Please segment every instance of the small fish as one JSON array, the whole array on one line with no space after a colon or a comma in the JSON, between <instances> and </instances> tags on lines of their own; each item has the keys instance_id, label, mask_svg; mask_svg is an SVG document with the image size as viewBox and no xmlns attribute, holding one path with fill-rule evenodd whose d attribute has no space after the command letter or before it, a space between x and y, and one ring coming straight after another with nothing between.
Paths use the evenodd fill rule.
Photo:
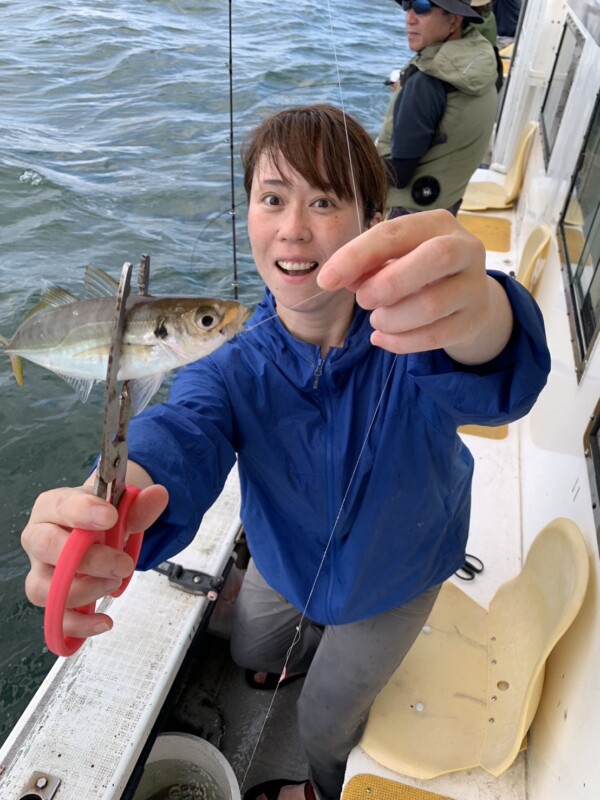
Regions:
<instances>
[{"instance_id":1,"label":"small fish","mask_svg":"<svg viewBox=\"0 0 600 800\"><path fill-rule=\"evenodd\" d=\"M85 402L95 381L105 381L118 282L97 267L87 267L85 279L85 299L79 299L61 287L52 287L28 313L10 341L0 337L0 342L10 357L14 375L19 385L23 385L22 359L26 359L54 372L72 386ZM246 307L235 301L206 298L154 297L147 295L131 295L127 298L125 327L118 379L131 381L134 413L139 412L158 389L164 375L172 369L188 364L209 354L241 330L250 313Z\"/></svg>"}]
</instances>

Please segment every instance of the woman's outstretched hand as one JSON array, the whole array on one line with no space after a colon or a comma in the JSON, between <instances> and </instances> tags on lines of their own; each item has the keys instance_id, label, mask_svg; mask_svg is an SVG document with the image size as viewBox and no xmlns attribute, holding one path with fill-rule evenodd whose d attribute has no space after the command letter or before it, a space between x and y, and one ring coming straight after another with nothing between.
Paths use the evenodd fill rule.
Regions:
<instances>
[{"instance_id":1,"label":"woman's outstretched hand","mask_svg":"<svg viewBox=\"0 0 600 800\"><path fill-rule=\"evenodd\" d=\"M398 355L442 348L456 361L467 364L485 363L503 351L511 335L513 320L510 304L502 286L485 272L485 248L481 242L465 230L449 212L437 210L412 214L377 224L339 249L322 267L318 279L320 287L329 291L344 288L354 291L359 306L372 311L371 322L374 329L371 342Z\"/></svg>"}]
</instances>

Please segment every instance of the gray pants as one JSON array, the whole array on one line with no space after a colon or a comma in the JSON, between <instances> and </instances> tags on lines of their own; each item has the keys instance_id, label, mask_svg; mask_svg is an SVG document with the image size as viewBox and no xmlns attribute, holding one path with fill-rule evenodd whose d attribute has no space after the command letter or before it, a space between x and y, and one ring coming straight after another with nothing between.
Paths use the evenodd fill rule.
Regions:
<instances>
[{"instance_id":1,"label":"gray pants","mask_svg":"<svg viewBox=\"0 0 600 800\"><path fill-rule=\"evenodd\" d=\"M404 658L429 615L440 587L434 587L407 604L370 619L350 624L322 627L304 619L298 639L287 664L287 673L308 672L298 702L299 733L310 767L310 776L322 800L340 800L348 754L360 739L373 701ZM281 672L301 617L301 613L269 587L251 560L237 601L231 641L232 657L237 664L255 671Z\"/></svg>"}]
</instances>

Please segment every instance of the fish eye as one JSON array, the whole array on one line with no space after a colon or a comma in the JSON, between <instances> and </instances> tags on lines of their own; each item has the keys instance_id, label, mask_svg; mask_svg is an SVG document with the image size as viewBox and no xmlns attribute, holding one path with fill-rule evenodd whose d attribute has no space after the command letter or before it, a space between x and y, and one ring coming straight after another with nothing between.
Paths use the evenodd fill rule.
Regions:
<instances>
[{"instance_id":1,"label":"fish eye","mask_svg":"<svg viewBox=\"0 0 600 800\"><path fill-rule=\"evenodd\" d=\"M211 330L219 321L218 315L211 309L204 307L197 310L195 317L195 322L202 330L207 331Z\"/></svg>"}]
</instances>

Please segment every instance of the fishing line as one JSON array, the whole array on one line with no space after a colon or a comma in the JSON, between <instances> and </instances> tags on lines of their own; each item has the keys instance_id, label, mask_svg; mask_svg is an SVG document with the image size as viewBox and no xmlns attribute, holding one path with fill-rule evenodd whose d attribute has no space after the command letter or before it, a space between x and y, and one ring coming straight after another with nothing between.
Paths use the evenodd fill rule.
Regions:
<instances>
[{"instance_id":1,"label":"fishing line","mask_svg":"<svg viewBox=\"0 0 600 800\"><path fill-rule=\"evenodd\" d=\"M232 22L232 0L229 0L228 17L229 49L229 123L230 169L231 201L232 238L233 258L233 282L234 298L238 300L238 280L237 257L236 230L235 178L234 161L234 130L233 107L233 45Z\"/></svg>"},{"instance_id":2,"label":"fishing line","mask_svg":"<svg viewBox=\"0 0 600 800\"><path fill-rule=\"evenodd\" d=\"M251 332L258 327L280 316L277 310L274 314L255 324L249 327L243 327L242 333L246 334ZM326 293L326 290L321 290L315 294L303 300L292 306L290 306L288 310L294 310L298 308L302 305Z\"/></svg>"},{"instance_id":3,"label":"fishing line","mask_svg":"<svg viewBox=\"0 0 600 800\"><path fill-rule=\"evenodd\" d=\"M195 258L195 254L198 243L208 228L221 217L226 214L231 213L231 208L227 207L211 215L199 232L195 240L190 259L190 267L193 267ZM246 204L246 200L236 203L236 209Z\"/></svg>"},{"instance_id":4,"label":"fishing line","mask_svg":"<svg viewBox=\"0 0 600 800\"><path fill-rule=\"evenodd\" d=\"M330 0L327 0L327 8L329 20L331 40L333 51L341 107L345 130L346 142L352 186L354 194L359 232L363 231L357 193L355 177L348 131L342 86L336 46Z\"/></svg>"},{"instance_id":5,"label":"fishing line","mask_svg":"<svg viewBox=\"0 0 600 800\"><path fill-rule=\"evenodd\" d=\"M360 462L372 429L379 411L396 363L397 355L395 355L387 375L373 414L362 443L336 517L322 555L320 563L298 623L296 627L294 637L287 652L280 678L280 682L287 675L287 667L294 648L300 640L302 624L306 618L306 612L315 590L316 585L322 571L332 541L343 511ZM263 734L278 692L280 683L278 682L275 688L248 762L240 787L243 788Z\"/></svg>"},{"instance_id":6,"label":"fishing line","mask_svg":"<svg viewBox=\"0 0 600 800\"><path fill-rule=\"evenodd\" d=\"M300 640L303 622L306 618L308 608L324 566L329 550L352 486L354 482L358 468L393 372L397 359L395 354L390 367L371 419L368 426L339 508L326 544L315 576L305 604L296 627L294 636L286 655L279 681L275 688L253 748L244 774L240 786L243 788L269 718L279 690L280 683L287 673L287 667L294 648ZM340 96L340 103L344 122L346 141L351 179L355 200L359 233L362 232L362 223L353 165L340 76L339 62L337 56L330 0L326 0L330 26L332 46L333 50ZM273 319L276 314L263 321L263 323ZM248 332L262 323L262 322L247 330ZM298 306L312 298L300 302ZM312 297L320 296L321 292Z\"/></svg>"}]
</instances>

